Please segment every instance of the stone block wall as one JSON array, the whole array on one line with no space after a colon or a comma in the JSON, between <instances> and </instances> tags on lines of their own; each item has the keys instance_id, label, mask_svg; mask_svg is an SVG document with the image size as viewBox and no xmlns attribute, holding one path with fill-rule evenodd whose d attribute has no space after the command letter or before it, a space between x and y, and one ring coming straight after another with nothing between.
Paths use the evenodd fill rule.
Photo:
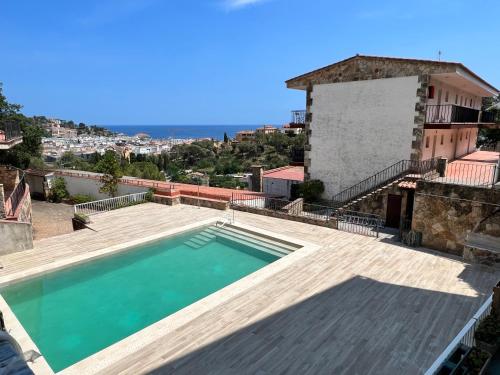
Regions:
<instances>
[{"instance_id":1,"label":"stone block wall","mask_svg":"<svg viewBox=\"0 0 500 375\"><path fill-rule=\"evenodd\" d=\"M475 231L483 224L485 229L487 224L486 219L492 216L496 211L500 202L500 190L476 187L447 184L436 182L418 181L415 198L412 229L422 233L422 245L434 249L461 256L463 255L465 239L468 233ZM499 233L495 223L490 223L488 233Z\"/></svg>"},{"instance_id":2,"label":"stone block wall","mask_svg":"<svg viewBox=\"0 0 500 375\"><path fill-rule=\"evenodd\" d=\"M227 210L230 204L228 201L216 200L207 198L199 197L201 198L196 197L181 195L181 203L184 204L203 207L211 208L219 210Z\"/></svg>"},{"instance_id":3,"label":"stone block wall","mask_svg":"<svg viewBox=\"0 0 500 375\"><path fill-rule=\"evenodd\" d=\"M25 194L20 207L19 212L17 219L18 222L28 223L32 224L32 206L30 192L29 187L27 184Z\"/></svg>"}]
</instances>

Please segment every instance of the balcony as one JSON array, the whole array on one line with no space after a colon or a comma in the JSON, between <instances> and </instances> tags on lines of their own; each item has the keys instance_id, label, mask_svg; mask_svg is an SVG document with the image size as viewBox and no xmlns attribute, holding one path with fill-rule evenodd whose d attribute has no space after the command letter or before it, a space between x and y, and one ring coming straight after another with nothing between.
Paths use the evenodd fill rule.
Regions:
<instances>
[{"instance_id":1,"label":"balcony","mask_svg":"<svg viewBox=\"0 0 500 375\"><path fill-rule=\"evenodd\" d=\"M304 110L295 110L297 111L292 111L292 116L291 123L294 124L305 124L306 116L306 111Z\"/></svg>"},{"instance_id":2,"label":"balcony","mask_svg":"<svg viewBox=\"0 0 500 375\"><path fill-rule=\"evenodd\" d=\"M3 130L0 123L0 150L7 150L22 142L22 133L19 125L17 124L7 123L3 125Z\"/></svg>"},{"instance_id":3,"label":"balcony","mask_svg":"<svg viewBox=\"0 0 500 375\"><path fill-rule=\"evenodd\" d=\"M475 109L454 105L426 105L426 111L425 124L436 125L440 128L442 128L438 125L481 124L495 123L495 114L487 111L480 111ZM430 126L429 128L437 127L435 126Z\"/></svg>"}]
</instances>

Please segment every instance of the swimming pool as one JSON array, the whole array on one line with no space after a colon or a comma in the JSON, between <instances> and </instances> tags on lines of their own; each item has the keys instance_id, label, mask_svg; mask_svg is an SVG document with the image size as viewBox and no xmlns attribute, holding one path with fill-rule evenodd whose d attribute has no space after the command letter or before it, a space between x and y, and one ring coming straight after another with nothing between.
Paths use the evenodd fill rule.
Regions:
<instances>
[{"instance_id":1,"label":"swimming pool","mask_svg":"<svg viewBox=\"0 0 500 375\"><path fill-rule=\"evenodd\" d=\"M211 226L173 236L116 254L6 286L0 290L1 294L54 371L59 371L162 319L273 262L290 252L289 247L227 228L218 228Z\"/></svg>"}]
</instances>

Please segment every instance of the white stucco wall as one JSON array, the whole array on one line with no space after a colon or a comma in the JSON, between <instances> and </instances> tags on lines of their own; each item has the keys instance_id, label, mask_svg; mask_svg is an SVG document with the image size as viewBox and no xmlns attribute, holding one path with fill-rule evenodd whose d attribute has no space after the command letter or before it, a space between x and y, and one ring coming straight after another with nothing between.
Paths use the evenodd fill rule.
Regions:
<instances>
[{"instance_id":1,"label":"white stucco wall","mask_svg":"<svg viewBox=\"0 0 500 375\"><path fill-rule=\"evenodd\" d=\"M441 104L444 105L451 104L480 110L482 103L482 98L476 95L447 84L446 84L431 77L430 84L435 87L434 98L427 98L427 104L432 105L438 105L438 95L440 89L441 91ZM470 105L472 99L472 106Z\"/></svg>"},{"instance_id":2,"label":"white stucco wall","mask_svg":"<svg viewBox=\"0 0 500 375\"><path fill-rule=\"evenodd\" d=\"M300 181L296 181L283 179L279 179L264 177L263 180L263 192L270 195L277 196L282 196L288 199L290 198L291 191L291 187L293 184L300 183Z\"/></svg>"},{"instance_id":3,"label":"white stucco wall","mask_svg":"<svg viewBox=\"0 0 500 375\"><path fill-rule=\"evenodd\" d=\"M314 85L312 93L313 102L311 108L312 115L310 144L311 148L309 155L311 162L309 170L311 178L323 180L325 187L325 197L329 198L342 190L355 184L398 161L410 158L415 111L417 100L418 76L318 85Z\"/></svg>"},{"instance_id":4,"label":"white stucco wall","mask_svg":"<svg viewBox=\"0 0 500 375\"><path fill-rule=\"evenodd\" d=\"M89 179L80 177L64 176L58 176L63 178L66 182L66 186L67 190L70 195L75 195L80 194L89 195L96 199L104 199L109 198L109 195L98 192L102 184L99 180L93 179ZM144 187L129 185L120 183L118 186L118 191L117 196L125 195L148 191L148 189Z\"/></svg>"}]
</instances>

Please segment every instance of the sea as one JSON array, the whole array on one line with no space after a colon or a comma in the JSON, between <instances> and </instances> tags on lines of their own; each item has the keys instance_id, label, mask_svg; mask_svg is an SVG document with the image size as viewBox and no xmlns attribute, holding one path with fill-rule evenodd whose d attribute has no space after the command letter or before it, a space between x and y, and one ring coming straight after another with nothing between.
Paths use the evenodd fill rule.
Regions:
<instances>
[{"instance_id":1,"label":"sea","mask_svg":"<svg viewBox=\"0 0 500 375\"><path fill-rule=\"evenodd\" d=\"M225 132L231 138L233 138L237 132L244 130L254 130L263 125L100 125L113 132L122 133L131 136L133 136L139 133L145 133L154 139L164 139L168 138L177 139L189 139L210 138L218 140L223 140Z\"/></svg>"}]
</instances>

